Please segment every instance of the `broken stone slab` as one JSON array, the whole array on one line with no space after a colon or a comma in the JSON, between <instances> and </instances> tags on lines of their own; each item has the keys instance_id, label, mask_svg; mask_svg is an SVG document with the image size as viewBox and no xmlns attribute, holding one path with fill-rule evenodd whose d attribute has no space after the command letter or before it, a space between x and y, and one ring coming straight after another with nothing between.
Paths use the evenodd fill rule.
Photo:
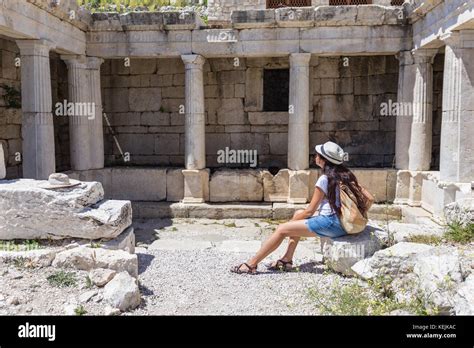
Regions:
<instances>
[{"instance_id":1,"label":"broken stone slab","mask_svg":"<svg viewBox=\"0 0 474 348\"><path fill-rule=\"evenodd\" d=\"M100 243L101 248L112 250L123 250L133 254L135 253L135 238L134 227L130 226L116 238L106 241Z\"/></svg>"},{"instance_id":2,"label":"broken stone slab","mask_svg":"<svg viewBox=\"0 0 474 348\"><path fill-rule=\"evenodd\" d=\"M83 182L74 187L53 190L42 188L47 182L27 179L0 181L0 209L3 213L0 217L0 239L4 240L21 239L50 239L81 238L91 240L106 238L114 238L121 234L132 223L132 210L130 201L103 201L104 193L102 185L97 182Z\"/></svg>"},{"instance_id":3,"label":"broken stone slab","mask_svg":"<svg viewBox=\"0 0 474 348\"><path fill-rule=\"evenodd\" d=\"M463 278L461 272L461 268L459 254L455 248L449 247L435 248L426 253L417 257L413 272L417 277L418 286L421 291L429 301L437 310L440 315L449 315L453 311L455 304L454 298L459 284L462 282Z\"/></svg>"},{"instance_id":4,"label":"broken stone slab","mask_svg":"<svg viewBox=\"0 0 474 348\"><path fill-rule=\"evenodd\" d=\"M101 268L113 270L119 272L125 271L134 277L138 277L138 260L137 255L120 250L108 250L100 248L93 248L86 246L81 246L79 247L64 251L57 254L52 264L53 267L62 268L70 268L80 270L91 271L92 269Z\"/></svg>"},{"instance_id":5,"label":"broken stone slab","mask_svg":"<svg viewBox=\"0 0 474 348\"><path fill-rule=\"evenodd\" d=\"M104 288L104 298L109 304L115 308L119 309L123 312L127 311L132 310L139 306L141 301L141 297L139 288L137 284L137 280L129 275L127 272L121 272L114 277Z\"/></svg>"},{"instance_id":6,"label":"broken stone slab","mask_svg":"<svg viewBox=\"0 0 474 348\"><path fill-rule=\"evenodd\" d=\"M99 287L103 287L104 286L113 279L116 274L116 271L108 269L101 268L97 268L90 271L89 276L90 279L93 284Z\"/></svg>"},{"instance_id":7,"label":"broken stone slab","mask_svg":"<svg viewBox=\"0 0 474 348\"><path fill-rule=\"evenodd\" d=\"M427 237L432 236L439 237L443 237L444 233L444 229L440 226L438 227L429 225L419 224L414 224L395 222L390 222L388 225L388 233L390 237L395 243L404 242L410 241L413 237L423 236Z\"/></svg>"},{"instance_id":8,"label":"broken stone slab","mask_svg":"<svg viewBox=\"0 0 474 348\"><path fill-rule=\"evenodd\" d=\"M371 256L376 252L381 249L382 243L374 232L378 229L372 226L368 226L362 233L332 239L330 238L321 238L321 252L325 263L328 267L336 272L351 276L355 274L351 267L358 262Z\"/></svg>"},{"instance_id":9,"label":"broken stone slab","mask_svg":"<svg viewBox=\"0 0 474 348\"><path fill-rule=\"evenodd\" d=\"M50 267L57 254L61 250L45 249L36 249L38 250L20 251L0 251L0 264L4 264L11 263L17 261L21 261L25 265L29 267Z\"/></svg>"},{"instance_id":10,"label":"broken stone slab","mask_svg":"<svg viewBox=\"0 0 474 348\"><path fill-rule=\"evenodd\" d=\"M362 260L352 266L352 271L359 277L365 280L372 279L378 276L391 276L391 278L412 272L415 265L417 256L435 248L424 244L405 242L401 242L389 248L375 252L375 254L370 258Z\"/></svg>"},{"instance_id":11,"label":"broken stone slab","mask_svg":"<svg viewBox=\"0 0 474 348\"><path fill-rule=\"evenodd\" d=\"M460 285L457 292L455 296L454 303L455 301L454 310L456 315L474 315L474 274L472 274L466 278L464 282Z\"/></svg>"}]
</instances>

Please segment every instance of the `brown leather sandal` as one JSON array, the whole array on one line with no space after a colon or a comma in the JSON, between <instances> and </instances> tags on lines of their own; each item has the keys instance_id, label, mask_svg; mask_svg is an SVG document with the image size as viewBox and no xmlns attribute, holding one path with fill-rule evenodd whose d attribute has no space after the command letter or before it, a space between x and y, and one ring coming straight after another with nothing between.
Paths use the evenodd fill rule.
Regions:
<instances>
[{"instance_id":1,"label":"brown leather sandal","mask_svg":"<svg viewBox=\"0 0 474 348\"><path fill-rule=\"evenodd\" d=\"M231 272L239 274L257 274L257 266L253 267L249 266L247 263L243 263L230 269ZM240 269L245 265L248 268L245 270Z\"/></svg>"},{"instance_id":2,"label":"brown leather sandal","mask_svg":"<svg viewBox=\"0 0 474 348\"><path fill-rule=\"evenodd\" d=\"M279 259L273 265L271 264L267 265L267 269L269 270L276 271L291 271L293 268L293 262L291 261L285 261L281 259Z\"/></svg>"}]
</instances>

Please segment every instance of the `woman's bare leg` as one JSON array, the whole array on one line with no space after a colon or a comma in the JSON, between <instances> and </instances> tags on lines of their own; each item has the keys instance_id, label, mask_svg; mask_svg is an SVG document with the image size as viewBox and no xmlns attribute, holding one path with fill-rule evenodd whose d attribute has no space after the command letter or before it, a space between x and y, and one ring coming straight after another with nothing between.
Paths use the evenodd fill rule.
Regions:
<instances>
[{"instance_id":1,"label":"woman's bare leg","mask_svg":"<svg viewBox=\"0 0 474 348\"><path fill-rule=\"evenodd\" d=\"M282 260L286 262L288 262L292 261L294 254L301 237L290 237L289 240L288 244L287 249L284 255L281 259ZM301 210L297 210L294 214L291 221L295 221L293 219L300 213L305 210L302 209Z\"/></svg>"},{"instance_id":2,"label":"woman's bare leg","mask_svg":"<svg viewBox=\"0 0 474 348\"><path fill-rule=\"evenodd\" d=\"M313 237L316 235L309 231L306 225L304 220L299 220L297 221L291 221L283 224L279 226L274 233L270 236L268 240L264 242L262 246L255 256L248 261L247 264L252 267L256 266L265 258L279 247L279 246L286 237L294 238L292 237Z\"/></svg>"}]
</instances>

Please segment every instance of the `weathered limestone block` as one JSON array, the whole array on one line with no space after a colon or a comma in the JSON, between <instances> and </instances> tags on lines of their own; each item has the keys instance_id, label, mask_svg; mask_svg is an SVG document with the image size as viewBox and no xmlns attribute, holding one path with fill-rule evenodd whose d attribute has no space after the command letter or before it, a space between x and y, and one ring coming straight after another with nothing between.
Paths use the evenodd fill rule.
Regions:
<instances>
[{"instance_id":1,"label":"weathered limestone block","mask_svg":"<svg viewBox=\"0 0 474 348\"><path fill-rule=\"evenodd\" d=\"M218 171L212 175L210 182L210 202L226 202L239 201L243 202L262 201L264 189L263 188L263 179L261 174L259 171L249 170L242 170L236 171L225 170L221 171Z\"/></svg>"},{"instance_id":2,"label":"weathered limestone block","mask_svg":"<svg viewBox=\"0 0 474 348\"><path fill-rule=\"evenodd\" d=\"M353 170L360 184L368 189L372 193L375 198L375 202L379 203L382 202L393 202L395 196L396 184L396 172L391 170L378 170L372 169L368 170L358 169Z\"/></svg>"},{"instance_id":3,"label":"weathered limestone block","mask_svg":"<svg viewBox=\"0 0 474 348\"><path fill-rule=\"evenodd\" d=\"M289 177L289 170L285 169L281 169L274 177L269 171L264 171L262 174L263 181L264 197L264 201L269 202L287 202L288 197Z\"/></svg>"},{"instance_id":4,"label":"weathered limestone block","mask_svg":"<svg viewBox=\"0 0 474 348\"><path fill-rule=\"evenodd\" d=\"M410 241L411 238L418 236L429 236L442 237L444 234L444 230L441 226L437 227L432 225L414 224L395 222L390 222L388 225L388 231L390 238L397 243L401 242Z\"/></svg>"},{"instance_id":5,"label":"weathered limestone block","mask_svg":"<svg viewBox=\"0 0 474 348\"><path fill-rule=\"evenodd\" d=\"M138 277L138 259L136 254L131 254L122 250L108 250L100 248L92 248L88 246L82 246L63 251L57 254L52 264L53 267L62 268L69 268L89 271L96 268L110 269L119 272L125 271L134 277Z\"/></svg>"},{"instance_id":6,"label":"weathered limestone block","mask_svg":"<svg viewBox=\"0 0 474 348\"><path fill-rule=\"evenodd\" d=\"M462 282L463 278L461 274L461 269L459 255L455 248L437 248L424 255L419 256L414 267L414 273L418 278L418 287L438 310L439 314L448 315L453 309L455 305L454 299L458 285Z\"/></svg>"},{"instance_id":7,"label":"weathered limestone block","mask_svg":"<svg viewBox=\"0 0 474 348\"><path fill-rule=\"evenodd\" d=\"M3 213L0 219L0 239L8 240L15 239L60 239L69 237L80 238L91 240L105 238L114 238L124 231L131 223L131 205L129 201L102 201L104 194L102 184L95 182L85 182L71 188L50 190L42 188L46 181L25 180L3 181L0 185L0 209Z\"/></svg>"},{"instance_id":8,"label":"weathered limestone block","mask_svg":"<svg viewBox=\"0 0 474 348\"><path fill-rule=\"evenodd\" d=\"M308 199L309 193L309 184L310 170L299 170L297 171L289 171L289 181L288 198L287 202L296 204L301 203L306 203Z\"/></svg>"},{"instance_id":9,"label":"weathered limestone block","mask_svg":"<svg viewBox=\"0 0 474 348\"><path fill-rule=\"evenodd\" d=\"M160 201L166 199L166 181L167 177L166 173L166 169L127 168L113 168L111 175L112 189L114 199L125 199L135 201Z\"/></svg>"},{"instance_id":10,"label":"weathered limestone block","mask_svg":"<svg viewBox=\"0 0 474 348\"><path fill-rule=\"evenodd\" d=\"M126 272L123 272L118 274L105 286L104 291L104 299L111 305L115 308L119 309L124 312L130 310L132 310L139 306L141 299L140 291L136 279L132 277Z\"/></svg>"},{"instance_id":11,"label":"weathered limestone block","mask_svg":"<svg viewBox=\"0 0 474 348\"><path fill-rule=\"evenodd\" d=\"M459 287L456 295L454 300L455 302L454 310L456 315L474 315L474 274L466 278L466 279Z\"/></svg>"},{"instance_id":12,"label":"weathered limestone block","mask_svg":"<svg viewBox=\"0 0 474 348\"><path fill-rule=\"evenodd\" d=\"M313 8L308 7L306 8L280 8L275 10L275 16L277 23L278 27L310 27L314 25L314 21L315 13Z\"/></svg>"},{"instance_id":13,"label":"weathered limestone block","mask_svg":"<svg viewBox=\"0 0 474 348\"><path fill-rule=\"evenodd\" d=\"M130 12L128 13L119 15L119 21L123 29L119 30L162 30L164 22L164 14L159 12ZM98 21L94 20L94 27L101 24L102 21Z\"/></svg>"},{"instance_id":14,"label":"weathered limestone block","mask_svg":"<svg viewBox=\"0 0 474 348\"><path fill-rule=\"evenodd\" d=\"M356 21L357 17L357 6L320 6L315 8L315 26L331 26L350 25L354 25Z\"/></svg>"},{"instance_id":15,"label":"weathered limestone block","mask_svg":"<svg viewBox=\"0 0 474 348\"><path fill-rule=\"evenodd\" d=\"M358 262L371 256L376 252L381 249L382 244L375 233L377 229L371 226L367 226L366 230L359 234L342 237L333 239L329 238L321 238L321 251L323 255L324 262L334 271L347 275L355 275L354 271L350 268Z\"/></svg>"},{"instance_id":16,"label":"weathered limestone block","mask_svg":"<svg viewBox=\"0 0 474 348\"><path fill-rule=\"evenodd\" d=\"M444 213L446 220L448 224L455 223L459 223L463 226L474 223L474 199L467 198L447 205L444 209Z\"/></svg>"},{"instance_id":17,"label":"weathered limestone block","mask_svg":"<svg viewBox=\"0 0 474 348\"><path fill-rule=\"evenodd\" d=\"M164 28L167 30L191 30L196 28L197 24L198 17L197 17L195 12L163 12L164 20Z\"/></svg>"},{"instance_id":18,"label":"weathered limestone block","mask_svg":"<svg viewBox=\"0 0 474 348\"><path fill-rule=\"evenodd\" d=\"M275 16L275 10L255 10L237 11L233 11L231 17L232 22L234 28L263 28L272 27L276 25Z\"/></svg>"},{"instance_id":19,"label":"weathered limestone block","mask_svg":"<svg viewBox=\"0 0 474 348\"><path fill-rule=\"evenodd\" d=\"M94 269L89 273L89 277L93 284L99 287L103 287L104 286L113 279L113 278L116 274L116 271L111 270L107 269L99 268L98 269Z\"/></svg>"},{"instance_id":20,"label":"weathered limestone block","mask_svg":"<svg viewBox=\"0 0 474 348\"><path fill-rule=\"evenodd\" d=\"M203 170L181 170L184 178L184 194L183 203L202 203L208 201L210 196L210 187L209 183L210 169L205 169Z\"/></svg>"},{"instance_id":21,"label":"weathered limestone block","mask_svg":"<svg viewBox=\"0 0 474 348\"><path fill-rule=\"evenodd\" d=\"M274 203L273 206L273 213L272 218L275 220L288 220L292 218L294 214L297 210L305 209L307 206L307 204L298 204L278 203Z\"/></svg>"},{"instance_id":22,"label":"weathered limestone block","mask_svg":"<svg viewBox=\"0 0 474 348\"><path fill-rule=\"evenodd\" d=\"M168 169L166 172L166 200L169 202L177 202L181 201L184 197L184 177L181 169Z\"/></svg>"},{"instance_id":23,"label":"weathered limestone block","mask_svg":"<svg viewBox=\"0 0 474 348\"><path fill-rule=\"evenodd\" d=\"M391 247L377 252L370 258L362 260L352 266L352 270L355 274L363 279L371 279L378 276L386 276L397 277L412 272L416 262L417 256L423 253L433 250L434 247L427 245L415 243L403 242Z\"/></svg>"},{"instance_id":24,"label":"weathered limestone block","mask_svg":"<svg viewBox=\"0 0 474 348\"><path fill-rule=\"evenodd\" d=\"M100 244L102 248L110 250L123 250L133 254L135 253L135 236L134 229L131 225L123 232L117 237L108 241L101 242Z\"/></svg>"}]
</instances>

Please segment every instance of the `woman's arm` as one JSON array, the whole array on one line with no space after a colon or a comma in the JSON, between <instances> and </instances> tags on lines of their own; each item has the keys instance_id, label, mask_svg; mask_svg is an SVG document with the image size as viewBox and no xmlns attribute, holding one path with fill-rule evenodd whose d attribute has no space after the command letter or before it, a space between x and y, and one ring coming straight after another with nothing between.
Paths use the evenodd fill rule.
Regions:
<instances>
[{"instance_id":1,"label":"woman's arm","mask_svg":"<svg viewBox=\"0 0 474 348\"><path fill-rule=\"evenodd\" d=\"M295 220L302 220L310 217L313 216L319 206L325 195L323 191L318 187L316 185L314 192L311 202L305 210L298 214L292 219Z\"/></svg>"}]
</instances>

